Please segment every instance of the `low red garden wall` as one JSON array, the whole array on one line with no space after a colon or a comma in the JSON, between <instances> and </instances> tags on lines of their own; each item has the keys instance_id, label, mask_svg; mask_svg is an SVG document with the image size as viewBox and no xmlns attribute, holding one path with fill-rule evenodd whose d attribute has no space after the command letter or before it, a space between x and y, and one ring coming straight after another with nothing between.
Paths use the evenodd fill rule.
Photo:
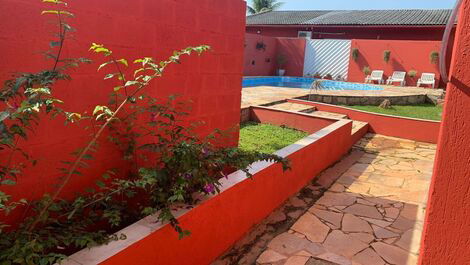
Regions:
<instances>
[{"instance_id":1,"label":"low red garden wall","mask_svg":"<svg viewBox=\"0 0 470 265\"><path fill-rule=\"evenodd\" d=\"M315 106L318 110L337 113L347 115L350 119L367 122L369 123L369 130L371 132L388 136L401 138L430 143L437 143L441 123L437 121L424 120L386 115L373 113L327 104L295 99L290 99L289 102L303 104L311 106Z\"/></svg>"},{"instance_id":2,"label":"low red garden wall","mask_svg":"<svg viewBox=\"0 0 470 265\"><path fill-rule=\"evenodd\" d=\"M278 155L290 158L292 165L292 171L283 172L280 165L267 162L258 162L252 165L251 170L254 175L253 179L248 179L245 173L238 171L228 176L223 182L222 192L218 195L208 198L195 208L181 213L180 221L183 226L192 232L191 236L179 241L177 234L167 225L163 226L153 222L151 217L142 220L122 231L129 237L126 241L117 241L105 246L84 250L72 256L66 264L70 265L76 262L83 264L154 264L177 265L186 264L207 265L227 250L240 239L255 225L261 221L288 198L297 192L315 177L319 173L340 159L351 147L351 135L352 121L341 120L326 127L292 145L277 152ZM315 123L324 121L312 117L303 122ZM292 120L299 119L298 115L288 113ZM262 115L258 115L261 121L266 122Z\"/></svg>"},{"instance_id":3,"label":"low red garden wall","mask_svg":"<svg viewBox=\"0 0 470 265\"><path fill-rule=\"evenodd\" d=\"M440 41L419 41L397 40L360 40L356 39L352 41L352 49L358 48L359 52L359 56L356 61L350 58L348 81L355 82L364 82L365 76L362 69L367 66L372 70L384 70L385 80L395 71L404 71L408 73L411 70L416 70L419 74L414 78L407 76L407 86L416 86L417 81L423 72L431 73L435 73L437 81L436 86L439 82L440 76L437 63L431 63L430 54L434 51L440 52ZM388 63L384 61L383 56L385 50L391 50L391 57Z\"/></svg>"},{"instance_id":4,"label":"low red garden wall","mask_svg":"<svg viewBox=\"0 0 470 265\"><path fill-rule=\"evenodd\" d=\"M312 122L312 117L309 116L303 113L295 112L289 112L281 110L258 106L252 106L250 109L250 119L257 122L262 123L266 123L281 126L287 126L291 128L295 128L309 133L313 133L319 130L336 122L336 120L329 119L325 118L320 118L316 117L314 122Z\"/></svg>"}]
</instances>

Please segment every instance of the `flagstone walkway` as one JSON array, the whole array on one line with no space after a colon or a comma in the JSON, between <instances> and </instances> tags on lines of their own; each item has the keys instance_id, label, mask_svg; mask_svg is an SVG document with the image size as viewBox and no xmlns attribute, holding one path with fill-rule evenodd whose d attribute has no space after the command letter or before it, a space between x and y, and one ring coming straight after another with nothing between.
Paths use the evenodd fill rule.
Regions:
<instances>
[{"instance_id":1,"label":"flagstone walkway","mask_svg":"<svg viewBox=\"0 0 470 265\"><path fill-rule=\"evenodd\" d=\"M368 135L355 146L365 152L323 195L288 231L277 236L269 243L267 249L257 258L257 264L291 265L306 264L375 265L393 264L400 265L416 265L423 224L425 205L432 171L435 149L434 145L375 135Z\"/></svg>"}]
</instances>

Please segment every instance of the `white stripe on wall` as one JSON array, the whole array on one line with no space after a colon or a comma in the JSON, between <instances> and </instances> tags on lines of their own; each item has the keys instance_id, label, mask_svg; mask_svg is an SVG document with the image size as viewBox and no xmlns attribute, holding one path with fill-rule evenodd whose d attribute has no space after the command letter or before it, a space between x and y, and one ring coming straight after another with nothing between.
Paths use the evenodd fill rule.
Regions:
<instances>
[{"instance_id":1,"label":"white stripe on wall","mask_svg":"<svg viewBox=\"0 0 470 265\"><path fill-rule=\"evenodd\" d=\"M311 75L318 73L323 76L330 74L336 79L339 75L346 80L348 76L349 64L349 59L351 47L351 40L335 40L329 39L319 40L314 39L310 40L307 40L306 46L304 66L304 76Z\"/></svg>"}]
</instances>

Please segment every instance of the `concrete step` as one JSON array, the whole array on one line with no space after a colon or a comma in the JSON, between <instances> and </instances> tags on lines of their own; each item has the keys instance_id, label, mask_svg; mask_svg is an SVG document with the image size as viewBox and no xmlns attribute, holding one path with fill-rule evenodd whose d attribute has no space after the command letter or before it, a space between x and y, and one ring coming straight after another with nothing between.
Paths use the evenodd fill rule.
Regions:
<instances>
[{"instance_id":1,"label":"concrete step","mask_svg":"<svg viewBox=\"0 0 470 265\"><path fill-rule=\"evenodd\" d=\"M360 130L365 127L369 126L369 124L367 122L357 121L354 120L353 122L352 129L352 135L353 135Z\"/></svg>"},{"instance_id":2,"label":"concrete step","mask_svg":"<svg viewBox=\"0 0 470 265\"><path fill-rule=\"evenodd\" d=\"M346 115L336 113L321 111L316 111L309 114L312 116L323 118L336 119L348 119L348 116Z\"/></svg>"},{"instance_id":3,"label":"concrete step","mask_svg":"<svg viewBox=\"0 0 470 265\"><path fill-rule=\"evenodd\" d=\"M283 102L285 103L282 103L270 106L271 108L288 111L293 111L305 113L311 113L315 111L316 109L315 107L302 104L293 103L287 102Z\"/></svg>"}]
</instances>

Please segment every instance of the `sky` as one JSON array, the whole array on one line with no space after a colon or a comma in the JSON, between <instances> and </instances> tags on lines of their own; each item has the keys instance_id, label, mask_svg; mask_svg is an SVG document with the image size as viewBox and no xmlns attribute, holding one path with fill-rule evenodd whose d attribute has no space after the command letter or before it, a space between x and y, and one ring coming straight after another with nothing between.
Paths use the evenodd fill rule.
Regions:
<instances>
[{"instance_id":1,"label":"sky","mask_svg":"<svg viewBox=\"0 0 470 265\"><path fill-rule=\"evenodd\" d=\"M455 0L279 0L285 3L280 10L351 10L374 9L431 9L452 8L455 3ZM252 0L247 0L248 4L250 4Z\"/></svg>"}]
</instances>

